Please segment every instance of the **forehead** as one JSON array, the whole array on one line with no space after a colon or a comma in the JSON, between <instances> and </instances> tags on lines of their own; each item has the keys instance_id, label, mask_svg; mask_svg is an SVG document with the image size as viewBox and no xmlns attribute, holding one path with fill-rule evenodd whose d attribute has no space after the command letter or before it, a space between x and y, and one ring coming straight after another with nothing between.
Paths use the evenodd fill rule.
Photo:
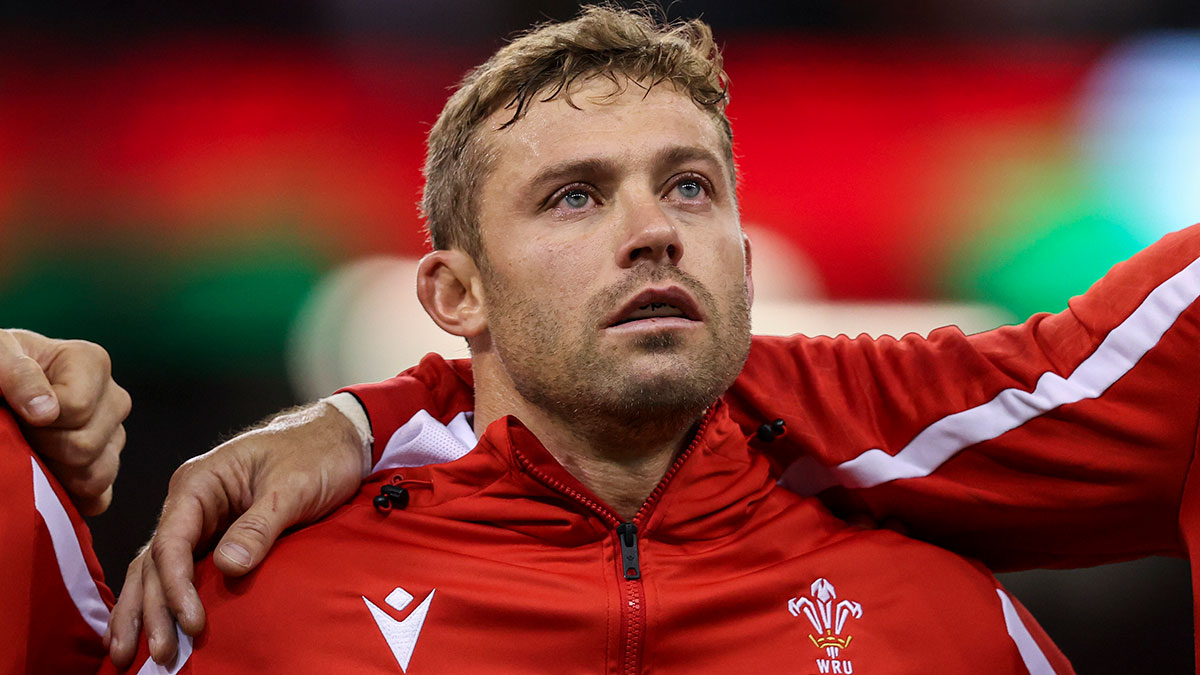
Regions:
<instances>
[{"instance_id":1,"label":"forehead","mask_svg":"<svg viewBox=\"0 0 1200 675\"><path fill-rule=\"evenodd\" d=\"M550 101L535 101L519 121L504 129L497 129L512 116L512 110L498 110L488 121L483 137L494 153L495 170L509 175L532 173L539 167L579 158L613 159L629 167L667 147L698 146L708 149L715 157L725 158L724 138L716 119L669 83L661 83L648 90L630 81L619 94L614 94L615 83L605 78L595 77L571 92L570 100L561 95Z\"/></svg>"}]
</instances>

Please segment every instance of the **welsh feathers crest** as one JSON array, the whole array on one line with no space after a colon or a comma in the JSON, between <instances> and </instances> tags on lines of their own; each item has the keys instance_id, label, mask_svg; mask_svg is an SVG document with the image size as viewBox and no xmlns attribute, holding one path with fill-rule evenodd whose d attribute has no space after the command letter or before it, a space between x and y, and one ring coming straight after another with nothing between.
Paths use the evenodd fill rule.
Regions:
<instances>
[{"instance_id":1,"label":"welsh feathers crest","mask_svg":"<svg viewBox=\"0 0 1200 675\"><path fill-rule=\"evenodd\" d=\"M815 629L815 633L808 636L818 648L823 648L831 659L837 658L840 652L849 646L853 636L842 633L848 618L860 619L862 615L862 607L860 603L848 600L838 601L835 587L826 578L817 578L810 587L811 597L803 597L793 598L788 601L788 609L791 614L798 617L802 615L807 618Z\"/></svg>"}]
</instances>

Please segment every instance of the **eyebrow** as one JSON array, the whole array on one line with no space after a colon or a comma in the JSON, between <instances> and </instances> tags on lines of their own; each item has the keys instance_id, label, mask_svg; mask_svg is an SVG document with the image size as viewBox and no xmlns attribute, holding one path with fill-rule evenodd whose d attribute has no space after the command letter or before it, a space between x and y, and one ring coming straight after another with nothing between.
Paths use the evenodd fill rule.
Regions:
<instances>
[{"instance_id":1,"label":"eyebrow","mask_svg":"<svg viewBox=\"0 0 1200 675\"><path fill-rule=\"evenodd\" d=\"M653 165L657 168L697 161L711 163L724 171L724 166L716 154L706 148L699 146L691 145L687 146L672 146L663 149L656 153L652 161Z\"/></svg>"},{"instance_id":2,"label":"eyebrow","mask_svg":"<svg viewBox=\"0 0 1200 675\"><path fill-rule=\"evenodd\" d=\"M548 166L537 172L527 184L530 193L539 194L545 184L556 184L578 179L600 180L615 175L619 169L619 162L613 159L593 157L569 160ZM724 173L724 166L716 154L701 146L687 145L685 146L669 146L654 153L650 160L651 166L656 170L675 165L698 161L712 164Z\"/></svg>"},{"instance_id":3,"label":"eyebrow","mask_svg":"<svg viewBox=\"0 0 1200 675\"><path fill-rule=\"evenodd\" d=\"M609 159L595 158L584 158L586 159L569 160L548 166L537 172L527 184L529 189L533 193L539 193L545 184L556 184L581 178L594 179L615 175L618 169L617 162Z\"/></svg>"}]
</instances>

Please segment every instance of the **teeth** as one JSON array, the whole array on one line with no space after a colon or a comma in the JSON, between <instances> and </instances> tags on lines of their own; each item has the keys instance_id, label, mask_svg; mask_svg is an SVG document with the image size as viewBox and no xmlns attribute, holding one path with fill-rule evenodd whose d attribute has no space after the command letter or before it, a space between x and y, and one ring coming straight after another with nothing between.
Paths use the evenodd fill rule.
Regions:
<instances>
[{"instance_id":1,"label":"teeth","mask_svg":"<svg viewBox=\"0 0 1200 675\"><path fill-rule=\"evenodd\" d=\"M686 316L684 312L675 306L668 303L655 302L640 306L637 310L628 315L625 321L630 321L647 318L658 317L681 317Z\"/></svg>"}]
</instances>

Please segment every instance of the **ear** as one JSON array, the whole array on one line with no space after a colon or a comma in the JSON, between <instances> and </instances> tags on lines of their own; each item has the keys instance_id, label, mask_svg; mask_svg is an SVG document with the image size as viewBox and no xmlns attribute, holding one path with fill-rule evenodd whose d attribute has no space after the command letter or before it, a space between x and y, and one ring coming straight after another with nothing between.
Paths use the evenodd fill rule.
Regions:
<instances>
[{"instance_id":1,"label":"ear","mask_svg":"<svg viewBox=\"0 0 1200 675\"><path fill-rule=\"evenodd\" d=\"M423 257L419 263L417 273L417 297L427 313L439 327L450 334L469 339L476 337L487 329L486 311L479 270L471 257L464 252L456 249L435 251Z\"/></svg>"},{"instance_id":2,"label":"ear","mask_svg":"<svg viewBox=\"0 0 1200 675\"><path fill-rule=\"evenodd\" d=\"M754 282L752 274L752 261L751 240L743 231L743 238L745 265L745 271L747 290L747 296L748 305L752 306L754 299Z\"/></svg>"}]
</instances>

